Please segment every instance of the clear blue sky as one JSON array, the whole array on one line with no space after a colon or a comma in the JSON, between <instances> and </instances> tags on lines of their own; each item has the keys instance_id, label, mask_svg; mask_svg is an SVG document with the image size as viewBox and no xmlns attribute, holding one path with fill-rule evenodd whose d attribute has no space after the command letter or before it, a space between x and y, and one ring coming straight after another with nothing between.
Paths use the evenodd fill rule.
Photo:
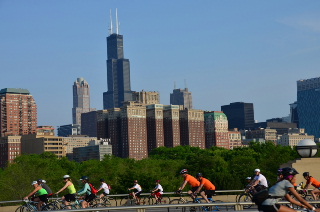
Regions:
<instances>
[{"instance_id":1,"label":"clear blue sky","mask_svg":"<svg viewBox=\"0 0 320 212\"><path fill-rule=\"evenodd\" d=\"M106 39L110 25L109 12L111 8L114 20L117 7L120 24L120 34L124 34L124 51L131 64L131 80L132 90L160 91L161 104L168 104L175 81L177 88L185 88L184 80L192 94L195 109L220 110L222 105L238 101L254 103L256 121L264 121L269 118L282 117L289 114L289 104L296 100L296 80L319 77L320 73L320 0L271 0L267 1L247 0L203 0L199 1L183 0L85 0L0 0L0 88L24 88L29 90L36 100L38 107L38 124L57 126L72 123L72 86L77 77L84 77L91 86L91 108L103 109L102 94L107 91L106 50Z\"/></svg>"}]
</instances>

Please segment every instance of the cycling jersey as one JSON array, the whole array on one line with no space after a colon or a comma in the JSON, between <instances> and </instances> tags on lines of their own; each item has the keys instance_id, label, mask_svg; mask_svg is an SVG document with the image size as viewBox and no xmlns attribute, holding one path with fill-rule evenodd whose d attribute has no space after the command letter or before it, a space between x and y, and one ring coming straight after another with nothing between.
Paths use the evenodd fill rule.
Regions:
<instances>
[{"instance_id":1,"label":"cycling jersey","mask_svg":"<svg viewBox=\"0 0 320 212\"><path fill-rule=\"evenodd\" d=\"M157 184L153 190L159 190L157 191L161 194L163 194L163 187L159 184Z\"/></svg>"},{"instance_id":2,"label":"cycling jersey","mask_svg":"<svg viewBox=\"0 0 320 212\"><path fill-rule=\"evenodd\" d=\"M41 188L41 189L37 191L37 195L39 196L48 194L48 192L43 188Z\"/></svg>"},{"instance_id":3,"label":"cycling jersey","mask_svg":"<svg viewBox=\"0 0 320 212\"><path fill-rule=\"evenodd\" d=\"M196 187L200 186L200 182L195 178L192 176L188 174L187 173L184 180L188 182L192 187Z\"/></svg>"},{"instance_id":4,"label":"cycling jersey","mask_svg":"<svg viewBox=\"0 0 320 212\"><path fill-rule=\"evenodd\" d=\"M310 176L309 179L308 179L306 184L309 185L311 181L311 185L317 188L319 188L320 186L320 182L318 181L314 178Z\"/></svg>"},{"instance_id":5,"label":"cycling jersey","mask_svg":"<svg viewBox=\"0 0 320 212\"><path fill-rule=\"evenodd\" d=\"M268 187L268 184L265 176L261 174L257 175L254 177L254 180L258 180L259 181L259 185L264 185L262 186Z\"/></svg>"},{"instance_id":6,"label":"cycling jersey","mask_svg":"<svg viewBox=\"0 0 320 212\"><path fill-rule=\"evenodd\" d=\"M109 188L107 184L106 183L102 183L100 187L100 189L103 188L104 190L105 195L106 194L109 194Z\"/></svg>"},{"instance_id":7,"label":"cycling jersey","mask_svg":"<svg viewBox=\"0 0 320 212\"><path fill-rule=\"evenodd\" d=\"M76 188L75 190L74 184L70 185L66 188L68 188L69 194L75 194L76 192Z\"/></svg>"},{"instance_id":8,"label":"cycling jersey","mask_svg":"<svg viewBox=\"0 0 320 212\"><path fill-rule=\"evenodd\" d=\"M202 177L201 182L200 180L200 184L203 184L204 189L207 190L215 190L216 189L214 185L207 179Z\"/></svg>"},{"instance_id":9,"label":"cycling jersey","mask_svg":"<svg viewBox=\"0 0 320 212\"><path fill-rule=\"evenodd\" d=\"M91 189L88 183L85 183L84 187L79 191L78 192L79 196L80 195L87 193L85 194L89 195L91 194Z\"/></svg>"},{"instance_id":10,"label":"cycling jersey","mask_svg":"<svg viewBox=\"0 0 320 212\"><path fill-rule=\"evenodd\" d=\"M138 191L136 192L141 192L142 190L141 186L138 184L136 184L132 187L134 188Z\"/></svg>"}]
</instances>

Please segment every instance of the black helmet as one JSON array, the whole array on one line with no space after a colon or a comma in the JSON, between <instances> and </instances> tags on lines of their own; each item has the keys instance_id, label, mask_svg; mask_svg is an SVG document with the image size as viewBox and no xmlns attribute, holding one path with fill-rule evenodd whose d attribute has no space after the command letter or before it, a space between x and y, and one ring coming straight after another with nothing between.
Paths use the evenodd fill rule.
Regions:
<instances>
[{"instance_id":1,"label":"black helmet","mask_svg":"<svg viewBox=\"0 0 320 212\"><path fill-rule=\"evenodd\" d=\"M203 176L202 173L198 173L197 172L196 177L202 177Z\"/></svg>"},{"instance_id":2,"label":"black helmet","mask_svg":"<svg viewBox=\"0 0 320 212\"><path fill-rule=\"evenodd\" d=\"M101 180L100 178L100 182L104 182L106 181L102 178Z\"/></svg>"},{"instance_id":3,"label":"black helmet","mask_svg":"<svg viewBox=\"0 0 320 212\"><path fill-rule=\"evenodd\" d=\"M80 180L89 180L89 177L87 176L82 176Z\"/></svg>"},{"instance_id":4,"label":"black helmet","mask_svg":"<svg viewBox=\"0 0 320 212\"><path fill-rule=\"evenodd\" d=\"M309 172L304 172L303 175L305 177L309 177Z\"/></svg>"},{"instance_id":5,"label":"black helmet","mask_svg":"<svg viewBox=\"0 0 320 212\"><path fill-rule=\"evenodd\" d=\"M290 175L294 175L299 174L296 170L296 169L289 167L284 167L286 168L282 168L282 173L281 174L285 177L289 176Z\"/></svg>"},{"instance_id":6,"label":"black helmet","mask_svg":"<svg viewBox=\"0 0 320 212\"><path fill-rule=\"evenodd\" d=\"M183 174L188 173L188 170L186 169L182 169L180 172L180 174Z\"/></svg>"},{"instance_id":7,"label":"black helmet","mask_svg":"<svg viewBox=\"0 0 320 212\"><path fill-rule=\"evenodd\" d=\"M280 168L281 169L278 169L277 173L278 177L280 175L282 175L282 168Z\"/></svg>"}]
</instances>

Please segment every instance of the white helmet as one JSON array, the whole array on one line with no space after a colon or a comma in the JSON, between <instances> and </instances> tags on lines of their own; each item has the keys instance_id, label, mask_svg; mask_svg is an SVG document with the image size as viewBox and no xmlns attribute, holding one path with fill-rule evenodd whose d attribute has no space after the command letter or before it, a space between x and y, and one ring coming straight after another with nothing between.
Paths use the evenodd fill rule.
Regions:
<instances>
[{"instance_id":1,"label":"white helmet","mask_svg":"<svg viewBox=\"0 0 320 212\"><path fill-rule=\"evenodd\" d=\"M70 178L70 175L64 175L63 178L65 179Z\"/></svg>"},{"instance_id":2,"label":"white helmet","mask_svg":"<svg viewBox=\"0 0 320 212\"><path fill-rule=\"evenodd\" d=\"M251 180L251 177L247 177L246 180Z\"/></svg>"},{"instance_id":3,"label":"white helmet","mask_svg":"<svg viewBox=\"0 0 320 212\"><path fill-rule=\"evenodd\" d=\"M31 185L37 184L38 182L37 181L33 181Z\"/></svg>"}]
</instances>

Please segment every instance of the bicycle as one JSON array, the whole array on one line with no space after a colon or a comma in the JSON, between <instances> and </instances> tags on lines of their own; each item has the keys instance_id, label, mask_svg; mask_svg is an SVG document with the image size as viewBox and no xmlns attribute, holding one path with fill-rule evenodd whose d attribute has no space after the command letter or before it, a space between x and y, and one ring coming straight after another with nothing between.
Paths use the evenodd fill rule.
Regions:
<instances>
[{"instance_id":1,"label":"bicycle","mask_svg":"<svg viewBox=\"0 0 320 212\"><path fill-rule=\"evenodd\" d=\"M254 192L254 190L250 189L245 189L245 191L236 196L236 201L237 203L241 202L245 202L252 203L252 199ZM248 209L252 207L252 204L247 204L249 205L243 205L243 207L244 209Z\"/></svg>"},{"instance_id":2,"label":"bicycle","mask_svg":"<svg viewBox=\"0 0 320 212\"><path fill-rule=\"evenodd\" d=\"M14 211L17 212L23 212L38 211L38 202L28 200L24 200L25 204L21 206L20 206ZM50 209L46 206L48 205L45 205L41 207L41 210L43 211L47 211Z\"/></svg>"},{"instance_id":3,"label":"bicycle","mask_svg":"<svg viewBox=\"0 0 320 212\"><path fill-rule=\"evenodd\" d=\"M93 208L102 207L111 207L111 202L109 201L109 197L107 196L105 196L101 198L96 198L98 199L94 202L98 202L97 203L92 205Z\"/></svg>"},{"instance_id":4,"label":"bicycle","mask_svg":"<svg viewBox=\"0 0 320 212\"><path fill-rule=\"evenodd\" d=\"M169 204L185 204L190 203L193 201L189 201L181 196L183 195L182 191L176 191L175 194L179 195L179 199L174 199L169 202ZM182 211L182 212L186 211L186 207L175 207L175 209L178 209Z\"/></svg>"},{"instance_id":5,"label":"bicycle","mask_svg":"<svg viewBox=\"0 0 320 212\"><path fill-rule=\"evenodd\" d=\"M126 197L122 198L120 202L120 206L129 206L136 205L145 204L143 203L145 202L141 201L141 197L140 196L136 196L136 199L134 199L132 193L129 193Z\"/></svg>"},{"instance_id":6,"label":"bicycle","mask_svg":"<svg viewBox=\"0 0 320 212\"><path fill-rule=\"evenodd\" d=\"M151 193L149 196L144 198L142 202L145 204L149 205L160 204L169 204L170 202L170 198L166 196L161 195L161 196L156 199L154 193Z\"/></svg>"},{"instance_id":7,"label":"bicycle","mask_svg":"<svg viewBox=\"0 0 320 212\"><path fill-rule=\"evenodd\" d=\"M228 210L227 206L219 206L215 205L217 206L200 206L197 208L196 206L195 208L193 207L191 211L198 211L196 210L203 211L213 211ZM192 203L199 203L204 204L202 203L207 203L205 199L201 197L202 198L195 198L193 202L192 200ZM220 200L214 200L213 197L206 198L209 200L209 203L224 203Z\"/></svg>"}]
</instances>

